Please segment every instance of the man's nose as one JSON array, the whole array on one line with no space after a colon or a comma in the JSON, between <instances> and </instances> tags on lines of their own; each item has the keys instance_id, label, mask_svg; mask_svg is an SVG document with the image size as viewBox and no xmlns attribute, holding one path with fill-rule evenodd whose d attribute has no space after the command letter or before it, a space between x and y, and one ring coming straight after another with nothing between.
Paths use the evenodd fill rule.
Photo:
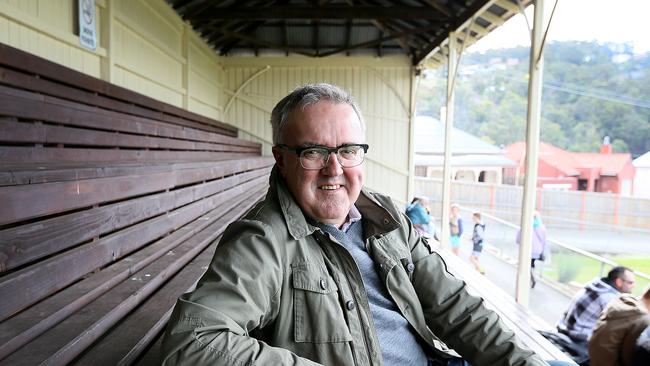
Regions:
<instances>
[{"instance_id":1,"label":"man's nose","mask_svg":"<svg viewBox=\"0 0 650 366\"><path fill-rule=\"evenodd\" d=\"M338 157L336 153L332 152L329 156L328 162L327 162L325 167L321 169L321 173L331 176L337 176L343 174L343 169L341 165L338 160Z\"/></svg>"}]
</instances>

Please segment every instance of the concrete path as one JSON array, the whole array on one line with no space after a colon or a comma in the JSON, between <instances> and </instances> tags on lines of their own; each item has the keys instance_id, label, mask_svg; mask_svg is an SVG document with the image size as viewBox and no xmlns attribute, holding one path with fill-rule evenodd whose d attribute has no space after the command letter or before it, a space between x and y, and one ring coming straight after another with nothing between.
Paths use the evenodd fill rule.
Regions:
<instances>
[{"instance_id":1,"label":"concrete path","mask_svg":"<svg viewBox=\"0 0 650 366\"><path fill-rule=\"evenodd\" d=\"M553 329L570 303L570 297L541 281L538 281L534 289L531 289L530 304L530 309L541 318L547 322ZM487 250L480 257L481 262L486 271L487 278L504 290L514 298L516 283L516 267L496 257ZM465 240L461 246L461 258L466 261L468 266L471 266L468 259L471 252L471 244Z\"/></svg>"}]
</instances>

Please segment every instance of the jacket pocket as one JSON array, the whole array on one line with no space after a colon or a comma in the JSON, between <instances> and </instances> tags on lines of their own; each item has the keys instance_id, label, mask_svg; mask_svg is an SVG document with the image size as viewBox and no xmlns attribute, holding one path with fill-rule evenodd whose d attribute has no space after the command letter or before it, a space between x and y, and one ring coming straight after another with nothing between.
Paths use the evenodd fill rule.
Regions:
<instances>
[{"instance_id":1,"label":"jacket pocket","mask_svg":"<svg viewBox=\"0 0 650 366\"><path fill-rule=\"evenodd\" d=\"M312 264L302 263L292 265L292 279L294 302L295 342L325 343L338 342L346 342L352 340L338 297L338 288L333 280L326 271Z\"/></svg>"}]
</instances>

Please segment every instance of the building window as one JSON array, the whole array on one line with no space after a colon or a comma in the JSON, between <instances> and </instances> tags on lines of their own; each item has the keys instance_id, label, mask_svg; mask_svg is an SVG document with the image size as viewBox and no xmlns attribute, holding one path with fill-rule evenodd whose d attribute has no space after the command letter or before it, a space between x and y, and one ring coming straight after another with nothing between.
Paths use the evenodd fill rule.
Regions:
<instances>
[{"instance_id":1,"label":"building window","mask_svg":"<svg viewBox=\"0 0 650 366\"><path fill-rule=\"evenodd\" d=\"M578 182L578 190L582 191L586 191L588 188L588 180L586 179L579 179Z\"/></svg>"}]
</instances>

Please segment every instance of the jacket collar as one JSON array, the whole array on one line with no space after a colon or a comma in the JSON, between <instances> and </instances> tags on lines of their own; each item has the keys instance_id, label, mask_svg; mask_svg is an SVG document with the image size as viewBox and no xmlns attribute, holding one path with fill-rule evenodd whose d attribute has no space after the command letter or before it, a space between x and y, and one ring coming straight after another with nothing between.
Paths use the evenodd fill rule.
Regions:
<instances>
[{"instance_id":1,"label":"jacket collar","mask_svg":"<svg viewBox=\"0 0 650 366\"><path fill-rule=\"evenodd\" d=\"M278 166L274 166L269 179L270 188L270 192L275 194L279 203L281 211L287 225L287 228L291 236L295 239L301 239L311 234L319 228L308 223L305 215L293 197L279 172ZM366 232L366 236L381 235L399 228L399 221L375 199L367 189L363 188L356 204L362 216Z\"/></svg>"}]
</instances>

